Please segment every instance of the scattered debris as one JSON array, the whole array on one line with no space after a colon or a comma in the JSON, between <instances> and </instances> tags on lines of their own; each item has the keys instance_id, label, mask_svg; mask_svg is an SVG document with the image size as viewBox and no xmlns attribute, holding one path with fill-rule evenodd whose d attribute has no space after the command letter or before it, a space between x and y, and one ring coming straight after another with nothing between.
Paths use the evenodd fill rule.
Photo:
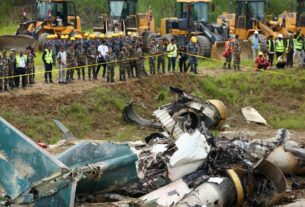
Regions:
<instances>
[{"instance_id":1,"label":"scattered debris","mask_svg":"<svg viewBox=\"0 0 305 207\"><path fill-rule=\"evenodd\" d=\"M243 115L247 121L248 122L255 122L255 123L267 125L267 121L261 116L257 110L251 107L245 107L247 108L242 108L242 113Z\"/></svg>"},{"instance_id":2,"label":"scattered debris","mask_svg":"<svg viewBox=\"0 0 305 207\"><path fill-rule=\"evenodd\" d=\"M91 203L104 203L97 206L141 206L145 205L160 206L224 206L267 206L280 204L287 190L287 184L284 174L305 174L304 159L305 149L291 140L287 129L281 129L276 137L268 140L257 139L250 141L239 136L235 137L214 137L209 130L221 127L226 117L226 108L223 103L217 100L212 100L203 102L198 99L177 88L170 88L177 96L177 100L173 103L161 107L154 112L155 119L150 121L142 118L134 112L132 104L127 106L123 112L124 120L149 127L157 127L160 131L145 138L145 142L140 141L136 142L119 143L87 140L72 142L75 138L69 130L59 121L55 121L56 125L61 129L64 135L63 141L51 147L58 147L62 144L76 143L71 147L55 157L47 152L0 117L0 183L7 195L5 205L16 204L21 205L32 204L39 206L95 206ZM298 188L302 185L294 183L294 188Z\"/></svg>"}]
</instances>

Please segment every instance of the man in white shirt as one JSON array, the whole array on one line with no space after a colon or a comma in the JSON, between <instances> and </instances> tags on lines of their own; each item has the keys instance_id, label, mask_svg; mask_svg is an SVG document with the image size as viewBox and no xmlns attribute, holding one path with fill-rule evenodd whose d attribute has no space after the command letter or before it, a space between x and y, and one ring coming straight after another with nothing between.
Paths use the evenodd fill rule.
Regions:
<instances>
[{"instance_id":1,"label":"man in white shirt","mask_svg":"<svg viewBox=\"0 0 305 207\"><path fill-rule=\"evenodd\" d=\"M106 72L106 70L107 64L106 64L108 52L109 50L107 45L105 45L105 41L102 41L102 43L99 47L98 45L98 65L94 74L94 79L97 80L98 74L100 70L101 66L103 66L103 78L105 78Z\"/></svg>"},{"instance_id":2,"label":"man in white shirt","mask_svg":"<svg viewBox=\"0 0 305 207\"><path fill-rule=\"evenodd\" d=\"M19 88L20 82L20 76L22 79L22 86L25 90L25 88L27 84L27 80L25 75L26 71L27 63L27 57L22 50L20 50L19 55L16 56L15 61L15 76L16 74L15 81L15 87L18 88Z\"/></svg>"},{"instance_id":3,"label":"man in white shirt","mask_svg":"<svg viewBox=\"0 0 305 207\"><path fill-rule=\"evenodd\" d=\"M62 84L67 83L66 80L66 72L67 58L67 54L65 50L65 47L63 46L61 46L60 50L57 55L57 60L59 64L59 84Z\"/></svg>"}]
</instances>

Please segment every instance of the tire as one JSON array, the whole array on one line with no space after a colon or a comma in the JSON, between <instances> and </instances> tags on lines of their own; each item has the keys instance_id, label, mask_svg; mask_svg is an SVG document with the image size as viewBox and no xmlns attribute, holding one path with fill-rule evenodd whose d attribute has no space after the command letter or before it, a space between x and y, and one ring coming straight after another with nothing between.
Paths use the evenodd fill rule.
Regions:
<instances>
[{"instance_id":1,"label":"tire","mask_svg":"<svg viewBox=\"0 0 305 207\"><path fill-rule=\"evenodd\" d=\"M200 55L206 57L210 57L211 55L211 48L212 46L210 42L207 37L200 35L195 37L197 37L197 42L199 46L200 50Z\"/></svg>"},{"instance_id":2,"label":"tire","mask_svg":"<svg viewBox=\"0 0 305 207\"><path fill-rule=\"evenodd\" d=\"M156 33L148 31L144 33L143 34L143 46L145 51L148 52L148 50L149 46L153 39L156 39Z\"/></svg>"},{"instance_id":3,"label":"tire","mask_svg":"<svg viewBox=\"0 0 305 207\"><path fill-rule=\"evenodd\" d=\"M261 34L259 34L260 42L261 40L260 46L260 50L261 52L265 52L268 51L268 44L266 36L265 36ZM250 42L251 42L253 35L251 35L248 40Z\"/></svg>"},{"instance_id":4,"label":"tire","mask_svg":"<svg viewBox=\"0 0 305 207\"><path fill-rule=\"evenodd\" d=\"M43 48L44 44L47 39L47 36L50 34L46 33L41 33L43 34L40 34L38 38L39 48Z\"/></svg>"},{"instance_id":5,"label":"tire","mask_svg":"<svg viewBox=\"0 0 305 207\"><path fill-rule=\"evenodd\" d=\"M166 41L168 43L173 39L175 39L175 36L171 34L164 34L166 35L162 36L163 41Z\"/></svg>"}]
</instances>

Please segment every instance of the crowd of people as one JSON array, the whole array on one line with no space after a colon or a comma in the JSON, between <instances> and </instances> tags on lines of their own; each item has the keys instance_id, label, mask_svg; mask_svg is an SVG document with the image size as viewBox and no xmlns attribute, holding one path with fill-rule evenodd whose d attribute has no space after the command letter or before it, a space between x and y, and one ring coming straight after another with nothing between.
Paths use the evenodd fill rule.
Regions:
<instances>
[{"instance_id":1,"label":"crowd of people","mask_svg":"<svg viewBox=\"0 0 305 207\"><path fill-rule=\"evenodd\" d=\"M253 59L255 60L256 70L263 69L276 68L280 69L289 68L293 68L295 60L300 69L304 64L304 58L303 54L304 48L304 36L300 34L300 31L297 31L294 35L290 35L288 39L284 40L283 34L279 34L275 40L273 36L269 36L267 42L267 48L264 50L261 49L261 40L258 31L255 31L253 38L251 40L251 44L253 55ZM274 66L274 57L276 57L276 63Z\"/></svg>"},{"instance_id":2,"label":"crowd of people","mask_svg":"<svg viewBox=\"0 0 305 207\"><path fill-rule=\"evenodd\" d=\"M44 65L44 74L45 84L54 83L53 76L54 69L58 69L58 80L59 84L66 84L73 83L74 80L98 80L101 71L101 77L106 79L109 82L115 82L115 67L119 66L119 80L124 82L128 78L138 78L149 75L145 68L145 60L148 59L150 75L162 74L166 74L165 63L166 58L168 59L167 72L176 72L176 63L178 60L178 66L181 73L185 73L189 70L194 73L197 73L198 62L197 57L199 53L199 48L196 37L192 37L191 41L186 45L178 47L174 39L168 41L162 40L153 40L147 48L149 55L144 57L142 38L136 36L131 34L124 36L120 33L105 36L104 34L99 35L86 33L83 38L80 34L72 37L65 35L60 36L56 35L49 35L44 47L42 58ZM4 50L0 56L0 92L7 91L15 88L32 86L35 82L35 52L32 47L28 47L25 53L21 50L12 49L8 55Z\"/></svg>"},{"instance_id":3,"label":"crowd of people","mask_svg":"<svg viewBox=\"0 0 305 207\"><path fill-rule=\"evenodd\" d=\"M198 57L200 50L196 36L192 37L189 43L177 46L175 39L168 41L162 39L154 40L144 48L142 38L130 33L125 36L121 33L116 33L109 35L100 34L100 35L86 33L84 36L78 35L71 37L67 35L49 35L44 47L42 58L44 65L44 73L45 83L54 83L53 78L53 74L54 68L58 69L58 80L59 84L66 84L73 83L74 79L83 80L98 80L101 70L101 76L109 82L115 82L115 68L119 65L119 81L125 81L129 78L138 78L149 75L145 68L145 60L148 59L150 75L162 74L166 74L165 63L166 58L168 59L167 72L176 72L176 63L178 59L178 65L180 73L185 73L189 70L197 75L198 71ZM268 48L264 51L261 50L261 39L258 31L255 31L254 36L250 39L253 56L256 65L256 69L267 69L273 66L275 54L277 59L276 68L293 67L293 59L296 58L300 67L303 65L303 59L302 52L304 49L304 37L298 32L285 41L280 33L275 41L272 36L268 38ZM7 91L15 88L32 86L35 82L35 50L29 46L25 51L12 49L8 52L4 50L0 56L0 92ZM225 44L225 50L223 54L225 58L224 68L234 69L236 71L240 71L241 50L239 37L237 34L234 38L229 38ZM147 49L149 54L145 57L143 49Z\"/></svg>"}]
</instances>

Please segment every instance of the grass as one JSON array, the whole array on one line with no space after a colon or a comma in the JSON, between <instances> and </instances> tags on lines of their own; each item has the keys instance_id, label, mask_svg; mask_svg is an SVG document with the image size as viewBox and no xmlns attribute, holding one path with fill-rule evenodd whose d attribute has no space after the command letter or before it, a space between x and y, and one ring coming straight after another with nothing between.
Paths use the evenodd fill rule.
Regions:
<instances>
[{"instance_id":1,"label":"grass","mask_svg":"<svg viewBox=\"0 0 305 207\"><path fill-rule=\"evenodd\" d=\"M10 24L12 25L6 26L0 26L0 36L3 35L14 35L16 33L18 26L19 25Z\"/></svg>"}]
</instances>

